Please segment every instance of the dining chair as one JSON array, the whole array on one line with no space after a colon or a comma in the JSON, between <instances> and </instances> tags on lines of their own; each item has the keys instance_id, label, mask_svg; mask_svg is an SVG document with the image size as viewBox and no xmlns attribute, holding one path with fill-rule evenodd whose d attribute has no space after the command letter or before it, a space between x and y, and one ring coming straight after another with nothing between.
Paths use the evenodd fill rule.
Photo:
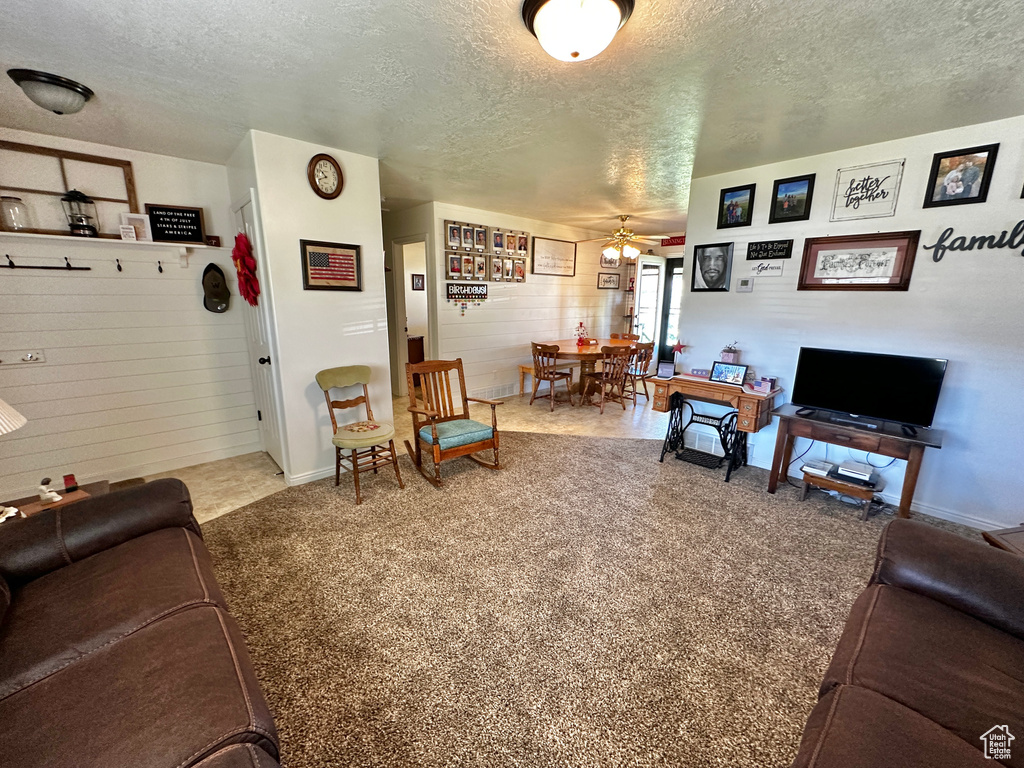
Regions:
<instances>
[{"instance_id":1,"label":"dining chair","mask_svg":"<svg viewBox=\"0 0 1024 768\"><path fill-rule=\"evenodd\" d=\"M499 458L499 435L496 422L496 406L501 405L500 401L467 397L463 362L460 358L455 360L432 360L414 364L407 363L406 367L410 405L408 409L412 417L415 448L407 439L405 443L408 454L420 473L434 486L440 488L442 484L440 466L443 461L466 455L478 464L493 470L501 469ZM468 402L482 403L491 406L491 426L470 419ZM424 467L423 452L429 453L433 460L433 475L428 474ZM488 462L472 454L489 449L493 451L493 462ZM457 389L453 397L452 384L453 375ZM414 377L418 377L419 387L414 386Z\"/></svg>"},{"instance_id":2,"label":"dining chair","mask_svg":"<svg viewBox=\"0 0 1024 768\"><path fill-rule=\"evenodd\" d=\"M325 395L332 426L336 458L336 486L340 485L340 471L343 458L351 464L357 504L361 503L359 473L372 469L374 474L378 474L378 469L390 465L394 467L400 488L404 488L399 468L393 439L395 432L393 424L374 420L367 389L372 370L367 366L358 365L331 368L319 371L315 378ZM360 406L365 405L366 419L339 426L335 411ZM362 385L362 395L346 400L332 400L330 390L334 388L344 388ZM350 451L349 456L343 456L342 450Z\"/></svg>"},{"instance_id":3,"label":"dining chair","mask_svg":"<svg viewBox=\"0 0 1024 768\"><path fill-rule=\"evenodd\" d=\"M632 351L627 369L625 394L632 397L634 406L636 405L639 384L642 384L644 397L650 400L647 384L647 379L650 375L650 369L653 356L654 342L635 345Z\"/></svg>"},{"instance_id":4,"label":"dining chair","mask_svg":"<svg viewBox=\"0 0 1024 768\"><path fill-rule=\"evenodd\" d=\"M603 415L605 400L621 402L624 411L626 398L625 391L627 370L631 353L629 347L605 346L601 348L602 355L602 370L582 375L581 389L583 396L583 403L586 404L592 387L596 387L600 394L600 411Z\"/></svg>"},{"instance_id":5,"label":"dining chair","mask_svg":"<svg viewBox=\"0 0 1024 768\"><path fill-rule=\"evenodd\" d=\"M532 353L534 362L533 377L533 388L530 405L537 399L546 397L550 399L550 410L553 411L555 402L554 386L559 381L565 381L570 405L574 405L572 394L573 372L571 368L567 370L558 370L565 367L566 361L560 361L557 356L559 349L558 345L548 345L531 342ZM541 381L547 381L549 385L548 395L537 395Z\"/></svg>"},{"instance_id":6,"label":"dining chair","mask_svg":"<svg viewBox=\"0 0 1024 768\"><path fill-rule=\"evenodd\" d=\"M640 338L640 336L636 334L626 333L612 333L608 336L613 339L617 339L634 341L638 341Z\"/></svg>"}]
</instances>

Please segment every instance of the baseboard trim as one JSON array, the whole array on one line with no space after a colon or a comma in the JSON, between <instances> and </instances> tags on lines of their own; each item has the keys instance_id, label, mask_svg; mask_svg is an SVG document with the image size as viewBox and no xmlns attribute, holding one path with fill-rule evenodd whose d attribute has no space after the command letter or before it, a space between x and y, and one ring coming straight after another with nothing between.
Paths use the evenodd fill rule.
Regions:
<instances>
[{"instance_id":1,"label":"baseboard trim","mask_svg":"<svg viewBox=\"0 0 1024 768\"><path fill-rule=\"evenodd\" d=\"M288 486L301 485L328 477L332 477L335 471L334 467L329 467L325 469L319 469L298 475L291 475L285 474L285 481ZM343 466L342 471L343 474L351 471Z\"/></svg>"}]
</instances>

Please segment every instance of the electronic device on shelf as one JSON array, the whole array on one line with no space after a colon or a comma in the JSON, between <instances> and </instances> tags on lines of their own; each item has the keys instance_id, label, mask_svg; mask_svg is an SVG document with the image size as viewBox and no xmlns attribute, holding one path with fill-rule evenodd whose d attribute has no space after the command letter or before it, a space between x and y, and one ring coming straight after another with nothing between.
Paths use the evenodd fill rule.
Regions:
<instances>
[{"instance_id":1,"label":"electronic device on shelf","mask_svg":"<svg viewBox=\"0 0 1024 768\"><path fill-rule=\"evenodd\" d=\"M828 473L827 477L840 481L867 488L877 488L880 477L877 472L873 473L867 478L861 478L847 475L839 471L839 466Z\"/></svg>"},{"instance_id":2,"label":"electronic device on shelf","mask_svg":"<svg viewBox=\"0 0 1024 768\"><path fill-rule=\"evenodd\" d=\"M841 476L848 478L852 478L863 481L870 480L875 468L871 465L866 463L849 460L841 463L837 468L837 473Z\"/></svg>"},{"instance_id":3,"label":"electronic device on shelf","mask_svg":"<svg viewBox=\"0 0 1024 768\"><path fill-rule=\"evenodd\" d=\"M905 436L916 437L916 428L928 427L932 424L948 360L943 359L802 347L800 351L792 393L792 403L801 408L797 415L806 416L818 415L832 422L877 430L883 422L896 422Z\"/></svg>"},{"instance_id":4,"label":"electronic device on shelf","mask_svg":"<svg viewBox=\"0 0 1024 768\"><path fill-rule=\"evenodd\" d=\"M822 460L809 460L802 466L801 471L805 473L822 477L826 477L833 469L835 465L830 462Z\"/></svg>"}]
</instances>

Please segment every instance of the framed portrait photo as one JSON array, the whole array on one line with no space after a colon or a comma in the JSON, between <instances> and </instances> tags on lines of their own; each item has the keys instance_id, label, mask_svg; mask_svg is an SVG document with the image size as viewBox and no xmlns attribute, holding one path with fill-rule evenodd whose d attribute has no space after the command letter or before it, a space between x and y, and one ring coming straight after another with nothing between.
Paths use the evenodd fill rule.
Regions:
<instances>
[{"instance_id":1,"label":"framed portrait photo","mask_svg":"<svg viewBox=\"0 0 1024 768\"><path fill-rule=\"evenodd\" d=\"M501 230L493 229L491 232L491 237L492 247L495 253L501 253L504 249L504 234Z\"/></svg>"},{"instance_id":2,"label":"framed portrait photo","mask_svg":"<svg viewBox=\"0 0 1024 768\"><path fill-rule=\"evenodd\" d=\"M411 274L411 290L416 291L425 291L425 275L421 274Z\"/></svg>"},{"instance_id":3,"label":"framed portrait photo","mask_svg":"<svg viewBox=\"0 0 1024 768\"><path fill-rule=\"evenodd\" d=\"M488 280L488 270L487 257L478 255L474 257L473 256L474 268L473 276L479 280Z\"/></svg>"},{"instance_id":4,"label":"framed portrait photo","mask_svg":"<svg viewBox=\"0 0 1024 768\"><path fill-rule=\"evenodd\" d=\"M524 282L526 278L526 268L525 259L513 259L513 268L514 280L517 282Z\"/></svg>"},{"instance_id":5,"label":"framed portrait photo","mask_svg":"<svg viewBox=\"0 0 1024 768\"><path fill-rule=\"evenodd\" d=\"M923 207L937 207L985 202L995 164L999 144L987 145L940 153L934 155Z\"/></svg>"},{"instance_id":6,"label":"framed portrait photo","mask_svg":"<svg viewBox=\"0 0 1024 768\"><path fill-rule=\"evenodd\" d=\"M815 173L803 176L799 176L775 180L772 195L772 205L769 215L769 223L776 223L808 220L810 216L815 179Z\"/></svg>"},{"instance_id":7,"label":"framed portrait photo","mask_svg":"<svg viewBox=\"0 0 1024 768\"><path fill-rule=\"evenodd\" d=\"M491 263L491 281L501 281L503 278L502 258L498 257L491 257L490 261Z\"/></svg>"},{"instance_id":8,"label":"framed portrait photo","mask_svg":"<svg viewBox=\"0 0 1024 768\"><path fill-rule=\"evenodd\" d=\"M360 246L322 241L300 240L300 248L302 260L303 286L304 290L328 290L361 291L361 277Z\"/></svg>"},{"instance_id":9,"label":"framed portrait photo","mask_svg":"<svg viewBox=\"0 0 1024 768\"><path fill-rule=\"evenodd\" d=\"M511 258L502 258L503 268L503 279L510 282L513 278L514 272L514 260Z\"/></svg>"},{"instance_id":10,"label":"framed portrait photo","mask_svg":"<svg viewBox=\"0 0 1024 768\"><path fill-rule=\"evenodd\" d=\"M618 289L620 285L620 273L598 273L597 289Z\"/></svg>"},{"instance_id":11,"label":"framed portrait photo","mask_svg":"<svg viewBox=\"0 0 1024 768\"><path fill-rule=\"evenodd\" d=\"M460 254L456 253L446 253L447 269L447 278L456 280L461 278L462 274L462 258Z\"/></svg>"},{"instance_id":12,"label":"framed portrait photo","mask_svg":"<svg viewBox=\"0 0 1024 768\"><path fill-rule=\"evenodd\" d=\"M691 292L727 292L729 288L733 258L734 242L694 246Z\"/></svg>"},{"instance_id":13,"label":"framed portrait photo","mask_svg":"<svg viewBox=\"0 0 1024 768\"><path fill-rule=\"evenodd\" d=\"M475 268L474 257L471 255L462 255L462 272L461 279L466 280L473 280L475 273Z\"/></svg>"},{"instance_id":14,"label":"framed portrait photo","mask_svg":"<svg viewBox=\"0 0 1024 768\"><path fill-rule=\"evenodd\" d=\"M904 291L908 290L921 230L831 237L806 238L797 290L877 290Z\"/></svg>"},{"instance_id":15,"label":"framed portrait photo","mask_svg":"<svg viewBox=\"0 0 1024 768\"><path fill-rule=\"evenodd\" d=\"M474 227L462 225L461 228L461 241L463 249L472 250L474 247Z\"/></svg>"},{"instance_id":16,"label":"framed portrait photo","mask_svg":"<svg viewBox=\"0 0 1024 768\"><path fill-rule=\"evenodd\" d=\"M479 251L484 251L487 247L487 230L484 228L474 228L474 240L475 248Z\"/></svg>"},{"instance_id":17,"label":"framed portrait photo","mask_svg":"<svg viewBox=\"0 0 1024 768\"><path fill-rule=\"evenodd\" d=\"M709 381L720 383L742 386L749 366L745 365L717 361L713 363L709 376Z\"/></svg>"},{"instance_id":18,"label":"framed portrait photo","mask_svg":"<svg viewBox=\"0 0 1024 768\"><path fill-rule=\"evenodd\" d=\"M720 195L717 229L748 226L752 223L752 216L754 201L755 184L722 189Z\"/></svg>"},{"instance_id":19,"label":"framed portrait photo","mask_svg":"<svg viewBox=\"0 0 1024 768\"><path fill-rule=\"evenodd\" d=\"M447 248L454 249L460 248L462 243L461 236L461 228L458 224L450 223L447 224Z\"/></svg>"}]
</instances>

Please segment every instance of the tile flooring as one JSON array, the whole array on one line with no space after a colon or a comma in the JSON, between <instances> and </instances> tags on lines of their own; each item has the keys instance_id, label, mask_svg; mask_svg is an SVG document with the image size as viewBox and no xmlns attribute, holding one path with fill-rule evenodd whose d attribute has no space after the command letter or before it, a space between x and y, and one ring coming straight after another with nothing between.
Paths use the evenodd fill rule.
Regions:
<instances>
[{"instance_id":1,"label":"tile flooring","mask_svg":"<svg viewBox=\"0 0 1024 768\"><path fill-rule=\"evenodd\" d=\"M529 391L524 397L514 396L505 399L497 409L499 430L586 435L598 437L625 437L663 439L669 415L652 411L650 403L641 397L635 409L630 403L624 411L619 403L606 403L603 416L597 407L569 407L562 393L557 396L555 409L552 413L547 399L539 400L529 406ZM165 477L179 477L188 487L193 499L195 515L200 524L285 488L286 484L279 468L267 454L258 452L193 466L145 477L149 480ZM407 397L393 400L396 447L401 455L405 452L403 440L412 439L412 426ZM490 406L471 403L470 412L474 419L490 424Z\"/></svg>"}]
</instances>

